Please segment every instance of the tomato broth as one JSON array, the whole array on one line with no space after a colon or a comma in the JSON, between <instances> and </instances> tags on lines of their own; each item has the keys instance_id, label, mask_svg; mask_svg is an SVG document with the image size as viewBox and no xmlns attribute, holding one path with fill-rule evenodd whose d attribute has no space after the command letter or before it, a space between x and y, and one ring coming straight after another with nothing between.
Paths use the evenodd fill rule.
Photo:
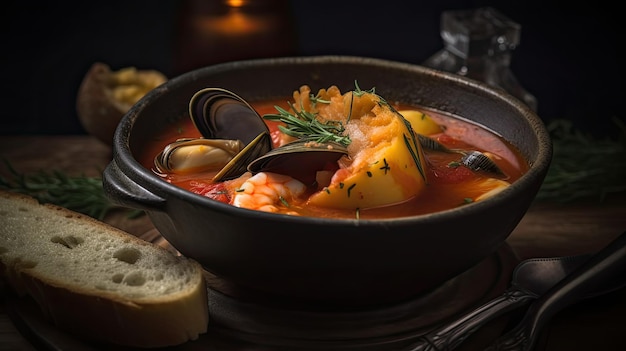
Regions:
<instances>
[{"instance_id":1,"label":"tomato broth","mask_svg":"<svg viewBox=\"0 0 626 351\"><path fill-rule=\"evenodd\" d=\"M401 217L431 213L466 205L470 199L478 195L476 184L489 177L481 172L474 172L465 167L452 167L451 164L458 160L458 154L435 152L424 149L424 154L428 167L426 171L427 185L425 190L418 196L404 202L376 208L362 209L357 211L332 208L315 207L304 203L289 203L289 211L299 215L332 218L353 218L368 219ZM529 169L528 163L516 148L501 137L481 126L460 118L415 106L396 104L392 106L397 110L418 110L424 112L442 127L442 132L428 136L449 148L482 151L496 156L492 158L505 175L504 180L510 183L515 181ZM168 126L144 146L137 158L143 166L154 171L154 157L162 151L165 146L181 138L197 138L201 136L187 115ZM227 199L211 193L211 179L215 173L189 175L159 174L167 181L184 189L214 198L218 201ZM276 113L275 105L288 109L287 99L279 100L249 102L261 116ZM277 122L266 121L272 133L273 141L277 143Z\"/></svg>"}]
</instances>

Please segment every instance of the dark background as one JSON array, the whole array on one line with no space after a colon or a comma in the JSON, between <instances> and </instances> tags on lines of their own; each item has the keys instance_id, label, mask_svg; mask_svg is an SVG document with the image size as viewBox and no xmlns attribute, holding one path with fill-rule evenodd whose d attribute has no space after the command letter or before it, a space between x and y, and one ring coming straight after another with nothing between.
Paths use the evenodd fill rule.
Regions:
<instances>
[{"instance_id":1,"label":"dark background","mask_svg":"<svg viewBox=\"0 0 626 351\"><path fill-rule=\"evenodd\" d=\"M579 5L564 2L560 5L546 1L465 1L457 0L435 1L347 1L319 0L315 1L278 1L284 11L285 25L291 29L279 40L289 40L289 46L283 51L289 55L312 55L335 54L366 56L419 64L444 47L440 35L440 16L443 11L492 6L522 26L521 43L514 52L511 67L519 82L539 100L538 114L545 122L562 117L572 120L578 128L596 135L613 135L617 129L611 118L624 119L624 61L617 56L624 43L617 24L624 20L619 11L596 2ZM76 115L75 100L80 82L91 65L97 61L107 63L114 70L130 66L140 69L156 69L171 77L182 73L177 61L181 41L186 36L180 31L189 15L183 6L190 1L121 0L73 2L23 1L10 0L3 11L2 98L3 107L0 134L85 134Z\"/></svg>"}]
</instances>

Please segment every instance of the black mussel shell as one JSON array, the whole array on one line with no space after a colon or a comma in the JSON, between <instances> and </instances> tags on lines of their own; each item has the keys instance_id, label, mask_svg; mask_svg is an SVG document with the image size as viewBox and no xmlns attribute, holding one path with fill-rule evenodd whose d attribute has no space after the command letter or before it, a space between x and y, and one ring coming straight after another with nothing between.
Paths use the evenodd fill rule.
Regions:
<instances>
[{"instance_id":1,"label":"black mussel shell","mask_svg":"<svg viewBox=\"0 0 626 351\"><path fill-rule=\"evenodd\" d=\"M254 139L249 143L232 159L212 178L214 182L222 181L239 177L246 172L249 165L252 161L268 153L271 150L267 148L268 142L271 144L271 138L270 134L266 132L262 132Z\"/></svg>"},{"instance_id":2,"label":"black mussel shell","mask_svg":"<svg viewBox=\"0 0 626 351\"><path fill-rule=\"evenodd\" d=\"M461 163L468 168L474 171L482 171L490 173L499 176L504 176L504 173L489 156L479 151L472 151L465 154L461 159Z\"/></svg>"},{"instance_id":3,"label":"black mussel shell","mask_svg":"<svg viewBox=\"0 0 626 351\"><path fill-rule=\"evenodd\" d=\"M250 163L247 169L254 174L262 171L278 173L288 175L303 182L308 185L314 181L316 172L324 169L329 164L335 164L337 160L343 156L349 154L347 148L340 143L329 141L321 143L308 140L296 140L274 149Z\"/></svg>"},{"instance_id":4,"label":"black mussel shell","mask_svg":"<svg viewBox=\"0 0 626 351\"><path fill-rule=\"evenodd\" d=\"M189 104L189 110L190 116L195 126L204 137L210 139L222 139L241 140L246 146L260 134L265 132L269 134L269 129L260 115L242 98L231 91L220 88L204 88L193 95ZM265 141L270 150L272 147L271 140Z\"/></svg>"}]
</instances>

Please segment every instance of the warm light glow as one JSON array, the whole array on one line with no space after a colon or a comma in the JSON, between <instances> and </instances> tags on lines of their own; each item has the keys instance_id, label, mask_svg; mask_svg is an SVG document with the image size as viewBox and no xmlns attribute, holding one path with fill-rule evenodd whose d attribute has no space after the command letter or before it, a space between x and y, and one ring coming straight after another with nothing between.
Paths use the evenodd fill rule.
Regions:
<instances>
[{"instance_id":1,"label":"warm light glow","mask_svg":"<svg viewBox=\"0 0 626 351\"><path fill-rule=\"evenodd\" d=\"M198 22L198 26L206 33L210 33L220 35L226 37L241 36L248 35L262 29L265 25L265 24L257 18L248 15L242 12L237 8L232 8L228 13L222 16L208 17L202 19Z\"/></svg>"},{"instance_id":2,"label":"warm light glow","mask_svg":"<svg viewBox=\"0 0 626 351\"><path fill-rule=\"evenodd\" d=\"M209 36L224 38L231 40L248 38L270 30L274 24L273 19L253 13L247 13L246 8L251 2L247 0L224 0L229 7L225 13L215 14L208 14L194 19L193 26L197 29L199 33L203 33Z\"/></svg>"},{"instance_id":3,"label":"warm light glow","mask_svg":"<svg viewBox=\"0 0 626 351\"><path fill-rule=\"evenodd\" d=\"M226 3L229 7L235 7L237 8L246 5L247 1L245 0L227 0Z\"/></svg>"}]
</instances>

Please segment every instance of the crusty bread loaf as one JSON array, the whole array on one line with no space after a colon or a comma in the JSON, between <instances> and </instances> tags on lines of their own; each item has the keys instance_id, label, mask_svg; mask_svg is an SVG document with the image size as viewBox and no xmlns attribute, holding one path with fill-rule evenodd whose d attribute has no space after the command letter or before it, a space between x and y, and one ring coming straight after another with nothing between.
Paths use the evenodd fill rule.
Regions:
<instances>
[{"instance_id":1,"label":"crusty bread loaf","mask_svg":"<svg viewBox=\"0 0 626 351\"><path fill-rule=\"evenodd\" d=\"M157 245L145 241L90 217L54 205L40 205L35 199L0 190L0 274L19 296L30 295L40 307L44 315L60 329L82 338L135 347L157 347L177 345L197 338L208 328L208 309L206 285L201 266L195 261L175 254Z\"/></svg>"},{"instance_id":2,"label":"crusty bread loaf","mask_svg":"<svg viewBox=\"0 0 626 351\"><path fill-rule=\"evenodd\" d=\"M167 81L167 77L159 71L139 69L132 67L126 67L116 71L112 70L108 65L102 62L95 62L89 69L83 79L78 90L76 101L76 109L79 121L86 131L111 147L113 140L113 136L117 126L124 115L140 98L159 85Z\"/></svg>"}]
</instances>

